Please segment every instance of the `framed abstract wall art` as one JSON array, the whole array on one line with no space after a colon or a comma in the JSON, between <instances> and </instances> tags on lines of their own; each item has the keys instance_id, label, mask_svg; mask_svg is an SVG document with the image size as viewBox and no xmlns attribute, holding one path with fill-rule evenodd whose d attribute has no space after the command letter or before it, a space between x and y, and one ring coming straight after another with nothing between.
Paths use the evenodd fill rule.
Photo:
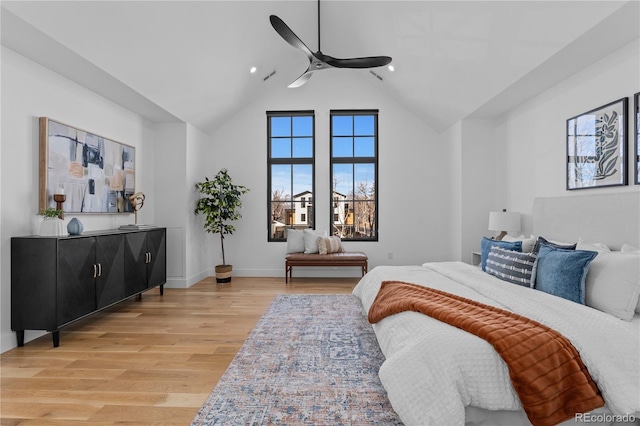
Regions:
<instances>
[{"instance_id":1,"label":"framed abstract wall art","mask_svg":"<svg viewBox=\"0 0 640 426\"><path fill-rule=\"evenodd\" d=\"M633 160L632 164L634 165L635 173L635 184L640 184L640 91L634 95L634 128L635 142L634 147L634 151L632 156Z\"/></svg>"},{"instance_id":2,"label":"framed abstract wall art","mask_svg":"<svg viewBox=\"0 0 640 426\"><path fill-rule=\"evenodd\" d=\"M128 197L135 193L135 148L45 117L40 117L39 122L40 129L39 194L39 209L56 206L54 194L58 200L63 199L62 208L67 213L132 213L133 209Z\"/></svg>"},{"instance_id":3,"label":"framed abstract wall art","mask_svg":"<svg viewBox=\"0 0 640 426\"><path fill-rule=\"evenodd\" d=\"M626 97L567 120L567 170L567 190L614 186L627 184L627 120L628 98Z\"/></svg>"}]
</instances>

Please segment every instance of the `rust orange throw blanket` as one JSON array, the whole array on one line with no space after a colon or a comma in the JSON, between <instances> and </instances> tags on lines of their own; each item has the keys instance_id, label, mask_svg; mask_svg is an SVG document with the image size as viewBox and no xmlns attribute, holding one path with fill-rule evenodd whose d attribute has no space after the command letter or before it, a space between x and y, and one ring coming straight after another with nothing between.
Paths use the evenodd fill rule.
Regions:
<instances>
[{"instance_id":1,"label":"rust orange throw blanket","mask_svg":"<svg viewBox=\"0 0 640 426\"><path fill-rule=\"evenodd\" d=\"M602 397L575 349L569 340L553 329L517 314L442 291L400 281L384 281L378 294L369 311L368 318L370 323L375 323L390 315L405 311L414 311L422 313L476 335L488 341L507 364L514 388L531 423L536 426L554 425L574 417L575 413L587 412L604 405Z\"/></svg>"}]
</instances>

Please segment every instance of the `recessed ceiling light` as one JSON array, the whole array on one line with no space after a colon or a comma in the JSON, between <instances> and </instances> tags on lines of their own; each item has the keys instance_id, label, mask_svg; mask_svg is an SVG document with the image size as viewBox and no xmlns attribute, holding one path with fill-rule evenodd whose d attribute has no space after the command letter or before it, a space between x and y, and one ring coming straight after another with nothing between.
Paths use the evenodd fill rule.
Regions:
<instances>
[{"instance_id":1,"label":"recessed ceiling light","mask_svg":"<svg viewBox=\"0 0 640 426\"><path fill-rule=\"evenodd\" d=\"M395 69L393 65L389 65L388 67L389 71L393 72Z\"/></svg>"},{"instance_id":2,"label":"recessed ceiling light","mask_svg":"<svg viewBox=\"0 0 640 426\"><path fill-rule=\"evenodd\" d=\"M257 70L257 69L255 66L250 68L250 73L252 73L252 74L256 72Z\"/></svg>"}]
</instances>

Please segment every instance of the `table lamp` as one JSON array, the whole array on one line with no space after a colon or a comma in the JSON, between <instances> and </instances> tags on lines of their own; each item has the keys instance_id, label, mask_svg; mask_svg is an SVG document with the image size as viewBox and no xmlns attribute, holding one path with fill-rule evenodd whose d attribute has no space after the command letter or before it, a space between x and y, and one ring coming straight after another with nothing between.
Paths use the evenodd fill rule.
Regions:
<instances>
[{"instance_id":1,"label":"table lamp","mask_svg":"<svg viewBox=\"0 0 640 426\"><path fill-rule=\"evenodd\" d=\"M508 212L504 208L502 212L490 212L488 229L491 231L501 232L494 238L497 240L501 240L506 235L508 231L520 231L520 213L516 212Z\"/></svg>"}]
</instances>

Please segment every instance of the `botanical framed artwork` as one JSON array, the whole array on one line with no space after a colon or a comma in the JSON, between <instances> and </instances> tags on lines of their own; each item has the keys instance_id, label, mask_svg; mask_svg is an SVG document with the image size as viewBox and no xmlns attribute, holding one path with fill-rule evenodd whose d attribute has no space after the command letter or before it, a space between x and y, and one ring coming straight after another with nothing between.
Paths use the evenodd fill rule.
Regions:
<instances>
[{"instance_id":1,"label":"botanical framed artwork","mask_svg":"<svg viewBox=\"0 0 640 426\"><path fill-rule=\"evenodd\" d=\"M39 209L57 206L53 198L63 199L62 208L67 213L129 213L134 211L128 196L135 194L135 147L131 146L91 133L45 117L40 117L39 122L40 127L39 196Z\"/></svg>"},{"instance_id":2,"label":"botanical framed artwork","mask_svg":"<svg viewBox=\"0 0 640 426\"><path fill-rule=\"evenodd\" d=\"M635 184L640 184L640 91L634 95L634 101L635 111L634 115L635 119L634 129L635 141L634 147L633 160L632 164L634 165L635 173Z\"/></svg>"},{"instance_id":3,"label":"botanical framed artwork","mask_svg":"<svg viewBox=\"0 0 640 426\"><path fill-rule=\"evenodd\" d=\"M623 185L627 185L627 157L626 153L628 140L627 131L627 120L628 96L567 120L567 190Z\"/></svg>"}]
</instances>

